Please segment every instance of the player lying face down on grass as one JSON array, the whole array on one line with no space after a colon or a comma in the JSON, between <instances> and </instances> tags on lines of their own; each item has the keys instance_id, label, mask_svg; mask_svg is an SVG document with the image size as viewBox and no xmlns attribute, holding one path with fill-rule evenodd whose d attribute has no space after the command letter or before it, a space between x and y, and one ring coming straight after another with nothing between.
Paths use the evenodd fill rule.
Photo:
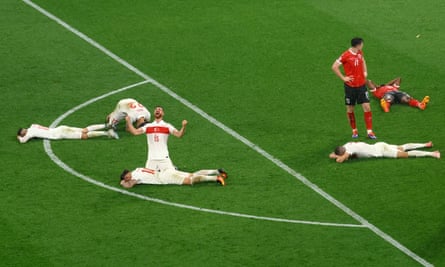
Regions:
<instances>
[{"instance_id":1,"label":"player lying face down on grass","mask_svg":"<svg viewBox=\"0 0 445 267\"><path fill-rule=\"evenodd\" d=\"M20 143L25 143L32 139L38 138L41 139L59 140L60 139L85 139L102 136L107 136L115 139L119 139L119 137L115 131L111 129L107 131L97 131L105 128L105 124L101 124L91 125L85 128L81 128L65 126L60 126L53 128L46 127L38 124L33 124L28 128L20 128L17 133L17 138Z\"/></svg>"},{"instance_id":2,"label":"player lying face down on grass","mask_svg":"<svg viewBox=\"0 0 445 267\"><path fill-rule=\"evenodd\" d=\"M120 177L120 185L126 188L130 188L136 185L140 184L163 185L171 184L182 185L192 185L196 183L207 182L216 182L224 186L228 175L223 169L213 170L202 170L192 173L179 171L174 169L158 170L158 171L146 168L136 168L134 171L124 170Z\"/></svg>"},{"instance_id":3,"label":"player lying face down on grass","mask_svg":"<svg viewBox=\"0 0 445 267\"><path fill-rule=\"evenodd\" d=\"M151 115L149 111L145 108L146 107L134 99L128 98L126 99L121 99L117 104L115 108L106 118L106 123L108 128L116 129L117 125L124 119L128 116L132 123L136 123L136 128L138 128L144 124L150 122Z\"/></svg>"},{"instance_id":4,"label":"player lying face down on grass","mask_svg":"<svg viewBox=\"0 0 445 267\"><path fill-rule=\"evenodd\" d=\"M430 98L429 96L425 96L421 102L413 98L407 93L400 90L401 79L402 78L398 77L382 85L376 85L372 80L367 80L367 85L371 92L376 98L380 99L380 105L384 112L389 112L392 104L404 104L424 110L429 102Z\"/></svg>"},{"instance_id":5,"label":"player lying face down on grass","mask_svg":"<svg viewBox=\"0 0 445 267\"><path fill-rule=\"evenodd\" d=\"M332 159L335 159L337 163L341 163L349 159L356 158L397 158L420 157L429 157L440 158L440 151L427 152L429 151L414 150L420 148L431 148L433 145L431 141L425 143L410 143L402 145L391 145L383 142L379 142L374 144L369 144L362 142L349 142L342 146L336 147L334 151L328 156Z\"/></svg>"}]
</instances>

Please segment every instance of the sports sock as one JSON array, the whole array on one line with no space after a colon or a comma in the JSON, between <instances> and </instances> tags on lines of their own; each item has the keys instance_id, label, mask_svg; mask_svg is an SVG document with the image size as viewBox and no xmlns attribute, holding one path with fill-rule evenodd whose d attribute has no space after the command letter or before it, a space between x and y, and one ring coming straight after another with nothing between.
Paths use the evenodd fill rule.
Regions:
<instances>
[{"instance_id":1,"label":"sports sock","mask_svg":"<svg viewBox=\"0 0 445 267\"><path fill-rule=\"evenodd\" d=\"M408 106L415 107L419 107L420 102L417 100L413 98L411 98L408 104L410 105Z\"/></svg>"},{"instance_id":2,"label":"sports sock","mask_svg":"<svg viewBox=\"0 0 445 267\"><path fill-rule=\"evenodd\" d=\"M86 128L89 132L99 130L104 129L106 125L104 124L96 124L88 126Z\"/></svg>"},{"instance_id":3,"label":"sports sock","mask_svg":"<svg viewBox=\"0 0 445 267\"><path fill-rule=\"evenodd\" d=\"M357 128L356 125L355 116L354 112L347 112L347 115L349 123L352 129L356 129Z\"/></svg>"},{"instance_id":4,"label":"sports sock","mask_svg":"<svg viewBox=\"0 0 445 267\"><path fill-rule=\"evenodd\" d=\"M219 174L218 170L200 170L198 171L192 174L195 175L217 175Z\"/></svg>"},{"instance_id":5,"label":"sports sock","mask_svg":"<svg viewBox=\"0 0 445 267\"><path fill-rule=\"evenodd\" d=\"M104 131L91 131L87 133L88 138L102 136L108 136L108 133Z\"/></svg>"},{"instance_id":6,"label":"sports sock","mask_svg":"<svg viewBox=\"0 0 445 267\"><path fill-rule=\"evenodd\" d=\"M203 182L212 181L217 181L217 176L201 175L197 175L193 174L193 176L191 178L192 184Z\"/></svg>"},{"instance_id":7,"label":"sports sock","mask_svg":"<svg viewBox=\"0 0 445 267\"><path fill-rule=\"evenodd\" d=\"M403 150L406 151L425 147L425 144L417 143L410 143L402 145Z\"/></svg>"},{"instance_id":8,"label":"sports sock","mask_svg":"<svg viewBox=\"0 0 445 267\"><path fill-rule=\"evenodd\" d=\"M409 157L426 157L428 156L433 157L433 152L422 151L418 150L407 151Z\"/></svg>"},{"instance_id":9,"label":"sports sock","mask_svg":"<svg viewBox=\"0 0 445 267\"><path fill-rule=\"evenodd\" d=\"M371 130L372 132L372 112L370 111L366 112L364 112L364 118L367 130Z\"/></svg>"}]
</instances>

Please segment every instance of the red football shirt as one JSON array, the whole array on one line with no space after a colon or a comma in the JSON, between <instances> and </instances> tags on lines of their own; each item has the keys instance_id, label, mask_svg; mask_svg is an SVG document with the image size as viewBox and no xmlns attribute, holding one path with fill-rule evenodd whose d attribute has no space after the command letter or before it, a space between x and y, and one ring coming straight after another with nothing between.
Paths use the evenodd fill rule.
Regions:
<instances>
[{"instance_id":1,"label":"red football shirt","mask_svg":"<svg viewBox=\"0 0 445 267\"><path fill-rule=\"evenodd\" d=\"M353 77L352 81L345 83L351 87L360 87L364 85L366 81L366 78L364 74L364 59L363 54L361 50L356 53L353 52L349 49L343 53L337 61L341 63L344 69L345 75Z\"/></svg>"},{"instance_id":2,"label":"red football shirt","mask_svg":"<svg viewBox=\"0 0 445 267\"><path fill-rule=\"evenodd\" d=\"M383 98L383 97L387 92L394 91L398 91L398 86L390 85L382 85L384 86L377 87L375 91L372 92L374 96L378 98L379 99Z\"/></svg>"}]
</instances>

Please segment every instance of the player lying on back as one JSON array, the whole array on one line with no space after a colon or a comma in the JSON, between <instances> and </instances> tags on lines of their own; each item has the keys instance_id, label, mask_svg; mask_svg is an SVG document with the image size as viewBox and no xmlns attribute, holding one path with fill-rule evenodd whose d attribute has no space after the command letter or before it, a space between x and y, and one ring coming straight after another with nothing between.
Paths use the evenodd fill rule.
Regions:
<instances>
[{"instance_id":1,"label":"player lying on back","mask_svg":"<svg viewBox=\"0 0 445 267\"><path fill-rule=\"evenodd\" d=\"M20 143L25 143L32 139L36 138L45 139L55 140L64 139L86 139L94 137L105 136L116 139L120 138L114 130L110 129L107 131L97 131L104 128L106 126L103 124L91 125L85 128L81 128L65 126L59 126L54 128L50 128L37 124L33 124L28 128L20 128L17 133L17 138Z\"/></svg>"},{"instance_id":2,"label":"player lying on back","mask_svg":"<svg viewBox=\"0 0 445 267\"><path fill-rule=\"evenodd\" d=\"M328 156L332 159L335 159L337 163L341 163L349 159L356 158L380 158L384 157L389 158L397 158L420 157L429 157L440 158L440 152L438 151L431 152L416 150L414 149L423 148L431 148L433 145L431 141L425 143L410 143L402 145L391 145L383 142L379 142L374 144L369 144L362 142L351 142L344 144L346 145L336 147L334 151Z\"/></svg>"},{"instance_id":3,"label":"player lying on back","mask_svg":"<svg viewBox=\"0 0 445 267\"><path fill-rule=\"evenodd\" d=\"M202 170L192 173L184 172L173 169L159 170L158 171L146 168L136 168L134 171L124 170L120 177L120 185L126 188L130 188L136 185L141 184L166 185L166 184L187 185L192 185L196 183L207 182L216 182L224 186L225 185L225 181L228 177L227 173L223 169L213 170Z\"/></svg>"},{"instance_id":4,"label":"player lying on back","mask_svg":"<svg viewBox=\"0 0 445 267\"><path fill-rule=\"evenodd\" d=\"M106 126L110 128L116 129L117 124L127 116L131 119L131 123L136 123L136 128L138 128L142 125L150 120L151 115L149 111L141 104L137 101L128 97L127 99L123 99L118 102L113 112L110 113L106 118Z\"/></svg>"},{"instance_id":5,"label":"player lying on back","mask_svg":"<svg viewBox=\"0 0 445 267\"><path fill-rule=\"evenodd\" d=\"M392 80L385 84L378 86L371 80L367 80L367 85L370 90L374 96L380 100L380 104L384 112L390 112L390 105L399 103L404 104L424 110L429 102L430 98L429 96L425 96L421 102L413 98L407 93L403 91L400 91L401 78L399 77Z\"/></svg>"}]
</instances>

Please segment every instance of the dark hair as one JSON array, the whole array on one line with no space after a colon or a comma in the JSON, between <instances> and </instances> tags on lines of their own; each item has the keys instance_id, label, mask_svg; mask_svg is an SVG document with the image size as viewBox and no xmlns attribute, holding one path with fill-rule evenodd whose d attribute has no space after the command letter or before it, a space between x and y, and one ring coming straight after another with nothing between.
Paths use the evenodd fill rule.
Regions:
<instances>
[{"instance_id":1,"label":"dark hair","mask_svg":"<svg viewBox=\"0 0 445 267\"><path fill-rule=\"evenodd\" d=\"M334 152L336 155L341 156L346 152L344 147L343 146L339 146L335 148Z\"/></svg>"},{"instance_id":2,"label":"dark hair","mask_svg":"<svg viewBox=\"0 0 445 267\"><path fill-rule=\"evenodd\" d=\"M21 136L21 133L24 128L19 128L18 133L17 131L17 136Z\"/></svg>"},{"instance_id":3,"label":"dark hair","mask_svg":"<svg viewBox=\"0 0 445 267\"><path fill-rule=\"evenodd\" d=\"M364 41L363 39L359 37L356 37L352 39L351 42L351 46L354 47L363 43Z\"/></svg>"},{"instance_id":4,"label":"dark hair","mask_svg":"<svg viewBox=\"0 0 445 267\"><path fill-rule=\"evenodd\" d=\"M127 169L125 169L120 176L120 180L124 180L127 173L128 174L130 171Z\"/></svg>"}]
</instances>

